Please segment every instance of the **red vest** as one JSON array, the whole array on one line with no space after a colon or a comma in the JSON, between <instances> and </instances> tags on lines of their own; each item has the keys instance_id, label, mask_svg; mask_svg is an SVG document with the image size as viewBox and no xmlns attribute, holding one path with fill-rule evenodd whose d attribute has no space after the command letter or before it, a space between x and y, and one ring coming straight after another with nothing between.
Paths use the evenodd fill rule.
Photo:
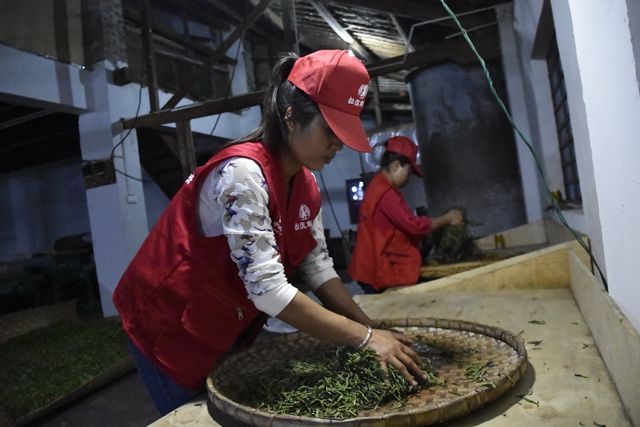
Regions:
<instances>
[{"instance_id":1,"label":"red vest","mask_svg":"<svg viewBox=\"0 0 640 427\"><path fill-rule=\"evenodd\" d=\"M374 215L381 197L388 191L398 191L389 182L383 174L379 172L367 186L364 199L360 207L360 214L357 233L357 238L348 271L350 278L368 284L377 289L383 289L396 286L412 285L416 283L419 277L421 262L421 255L415 239L396 228L383 230L374 223Z\"/></svg>"},{"instance_id":2,"label":"red vest","mask_svg":"<svg viewBox=\"0 0 640 427\"><path fill-rule=\"evenodd\" d=\"M226 236L206 237L199 233L196 215L197 211L198 189L215 166L225 159L238 156L254 159L260 166L269 188L269 212L278 250L288 277L316 245L309 229L320 208L320 196L317 184L310 171L303 169L293 177L288 202L286 195L286 189L278 156L272 155L262 143L242 143L223 149L192 174L174 197L144 242L125 272L113 294L113 301L122 318L123 327L135 345L164 372L182 386L192 388L201 386L207 375L222 357L236 344L245 345L250 343L263 325L266 316L258 311L248 296L243 282L238 275L238 268L231 258Z\"/></svg>"}]
</instances>

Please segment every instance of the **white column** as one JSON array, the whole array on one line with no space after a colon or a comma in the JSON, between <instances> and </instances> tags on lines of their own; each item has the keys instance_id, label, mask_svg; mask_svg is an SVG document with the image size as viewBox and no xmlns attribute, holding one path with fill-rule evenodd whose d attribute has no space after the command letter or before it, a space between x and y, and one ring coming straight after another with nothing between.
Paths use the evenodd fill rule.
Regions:
<instances>
[{"instance_id":1,"label":"white column","mask_svg":"<svg viewBox=\"0 0 640 427\"><path fill-rule=\"evenodd\" d=\"M496 8L502 53L502 61L507 90L509 109L514 122L533 146L533 140L527 107L522 71L519 64L518 53L513 23L513 5L509 3ZM527 222L531 223L542 218L542 207L540 195L540 187L535 162L532 154L514 129L514 136L520 168L521 180L527 218Z\"/></svg>"},{"instance_id":2,"label":"white column","mask_svg":"<svg viewBox=\"0 0 640 427\"><path fill-rule=\"evenodd\" d=\"M112 302L112 293L123 272L148 233L148 228L142 181L135 179L142 177L135 129L116 150L114 162L115 168L122 173L116 173L116 183L87 189L87 201L103 314L109 316L117 314ZM108 159L113 148L126 133L121 131L119 124L120 119L135 116L139 95L139 85L133 84L120 87L108 83L108 68L112 66L104 61L95 64L93 72L87 82L91 96L91 112L79 116L79 127L82 155L84 160ZM141 114L149 109L144 105Z\"/></svg>"}]
</instances>

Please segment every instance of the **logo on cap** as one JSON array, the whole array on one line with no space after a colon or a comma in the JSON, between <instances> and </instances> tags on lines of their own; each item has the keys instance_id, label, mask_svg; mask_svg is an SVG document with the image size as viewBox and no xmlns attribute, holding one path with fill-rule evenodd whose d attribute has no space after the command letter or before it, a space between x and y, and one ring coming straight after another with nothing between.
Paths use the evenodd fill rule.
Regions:
<instances>
[{"instance_id":1,"label":"logo on cap","mask_svg":"<svg viewBox=\"0 0 640 427\"><path fill-rule=\"evenodd\" d=\"M294 224L294 230L299 231L312 228L313 222L310 218L311 214L310 208L305 204L301 204L299 208L299 221Z\"/></svg>"},{"instance_id":2,"label":"logo on cap","mask_svg":"<svg viewBox=\"0 0 640 427\"><path fill-rule=\"evenodd\" d=\"M362 62L346 50L319 50L296 60L287 80L304 92L316 103L328 125L340 140L349 147L358 151L367 152L371 151L367 137L359 117L363 108L368 90L369 75L366 68Z\"/></svg>"},{"instance_id":3,"label":"logo on cap","mask_svg":"<svg viewBox=\"0 0 640 427\"><path fill-rule=\"evenodd\" d=\"M360 86L358 90L358 96L360 99L364 99L366 97L368 90L368 84L364 84Z\"/></svg>"}]
</instances>

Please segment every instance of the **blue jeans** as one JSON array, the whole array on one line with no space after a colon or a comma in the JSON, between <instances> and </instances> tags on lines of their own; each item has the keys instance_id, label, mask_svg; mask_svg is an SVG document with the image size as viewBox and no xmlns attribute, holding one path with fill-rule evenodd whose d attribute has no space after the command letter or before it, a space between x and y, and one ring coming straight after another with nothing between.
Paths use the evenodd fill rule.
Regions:
<instances>
[{"instance_id":1,"label":"blue jeans","mask_svg":"<svg viewBox=\"0 0 640 427\"><path fill-rule=\"evenodd\" d=\"M162 416L175 409L191 400L198 395L204 392L204 381L201 389L191 389L180 386L176 383L159 369L129 340L129 348L136 364L140 375L156 407Z\"/></svg>"}]
</instances>

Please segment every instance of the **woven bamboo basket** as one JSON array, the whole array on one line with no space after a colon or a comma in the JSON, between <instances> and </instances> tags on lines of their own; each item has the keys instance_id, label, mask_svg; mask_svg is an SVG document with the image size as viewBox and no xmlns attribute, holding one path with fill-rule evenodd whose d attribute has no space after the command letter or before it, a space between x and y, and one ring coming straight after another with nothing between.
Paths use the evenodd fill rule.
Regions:
<instances>
[{"instance_id":1,"label":"woven bamboo basket","mask_svg":"<svg viewBox=\"0 0 640 427\"><path fill-rule=\"evenodd\" d=\"M402 320L380 320L379 327L398 329L414 339L417 351L427 354L438 374L439 384L412 395L404 407L396 408L381 406L374 409L361 411L356 418L340 419L318 418L271 413L243 404L242 390L252 381L252 376L268 368L271 361L301 357L335 347L305 334L295 333L277 337L264 343L255 345L226 359L207 378L208 397L211 403L221 411L252 426L309 426L324 425L394 427L399 426L426 426L464 415L494 400L516 384L526 370L527 356L523 340L503 329L466 321L426 318L410 318ZM485 377L481 383L468 378L464 369L471 364L487 366Z\"/></svg>"}]
</instances>

